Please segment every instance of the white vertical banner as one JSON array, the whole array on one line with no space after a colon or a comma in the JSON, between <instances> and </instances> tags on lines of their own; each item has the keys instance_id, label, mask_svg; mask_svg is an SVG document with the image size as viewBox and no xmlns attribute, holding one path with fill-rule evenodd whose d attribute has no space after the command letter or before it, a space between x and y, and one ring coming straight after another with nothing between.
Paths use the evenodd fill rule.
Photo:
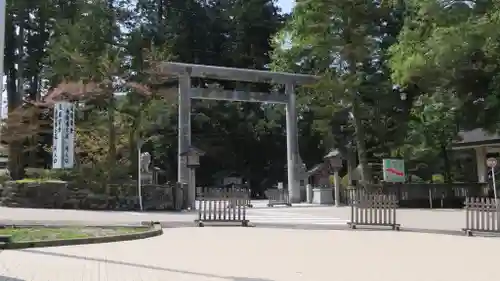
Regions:
<instances>
[{"instance_id":1,"label":"white vertical banner","mask_svg":"<svg viewBox=\"0 0 500 281\"><path fill-rule=\"evenodd\" d=\"M0 0L0 93L3 101L4 83L4 58L5 36L6 14L6 0ZM3 102L0 114L1 115L3 116Z\"/></svg>"},{"instance_id":2,"label":"white vertical banner","mask_svg":"<svg viewBox=\"0 0 500 281\"><path fill-rule=\"evenodd\" d=\"M59 169L63 168L63 110L63 103L56 103L54 107L53 126L53 135L52 158L52 169Z\"/></svg>"},{"instance_id":3,"label":"white vertical banner","mask_svg":"<svg viewBox=\"0 0 500 281\"><path fill-rule=\"evenodd\" d=\"M74 116L75 112L74 111L74 105L69 102L65 102L63 107L65 111L63 115L64 119L63 120L64 124L63 143L63 149L64 153L63 158L63 168L68 169L72 169L74 166L74 139L75 135Z\"/></svg>"},{"instance_id":4,"label":"white vertical banner","mask_svg":"<svg viewBox=\"0 0 500 281\"><path fill-rule=\"evenodd\" d=\"M70 169L74 167L74 144L75 130L74 126L75 118L74 105L69 102L57 102L54 107L53 143L53 169Z\"/></svg>"},{"instance_id":5,"label":"white vertical banner","mask_svg":"<svg viewBox=\"0 0 500 281\"><path fill-rule=\"evenodd\" d=\"M0 0L0 95L1 99L0 110L0 121L6 118L7 114L7 105L4 101L4 91L5 93L5 100L7 99L6 92L4 87L6 80L4 77L4 58L5 36L6 12L6 0Z\"/></svg>"},{"instance_id":6,"label":"white vertical banner","mask_svg":"<svg viewBox=\"0 0 500 281\"><path fill-rule=\"evenodd\" d=\"M3 92L1 95L1 103L0 116L0 120L4 120L7 119L8 113L8 102L7 91L5 91L5 86L4 88ZM6 81L6 79L3 79L3 81L0 81L0 83L2 83L5 85Z\"/></svg>"}]
</instances>

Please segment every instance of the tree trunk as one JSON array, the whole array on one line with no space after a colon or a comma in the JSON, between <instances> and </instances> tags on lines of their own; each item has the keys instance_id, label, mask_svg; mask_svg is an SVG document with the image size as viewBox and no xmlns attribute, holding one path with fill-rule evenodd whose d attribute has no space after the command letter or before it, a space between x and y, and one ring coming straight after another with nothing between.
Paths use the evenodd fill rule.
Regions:
<instances>
[{"instance_id":1,"label":"tree trunk","mask_svg":"<svg viewBox=\"0 0 500 281\"><path fill-rule=\"evenodd\" d=\"M354 186L353 173L356 168L356 156L353 149L352 145L349 145L347 148L347 161L348 181L348 185L350 186Z\"/></svg>"},{"instance_id":2,"label":"tree trunk","mask_svg":"<svg viewBox=\"0 0 500 281\"><path fill-rule=\"evenodd\" d=\"M138 115L134 117L129 134L129 148L130 152L129 159L131 164L130 169L130 173L133 177L134 178L138 178L138 170L137 168L139 164L140 158L139 160L137 145L140 138L139 129L141 115L140 111Z\"/></svg>"},{"instance_id":3,"label":"tree trunk","mask_svg":"<svg viewBox=\"0 0 500 281\"><path fill-rule=\"evenodd\" d=\"M37 167L37 162L38 148L37 146L39 137L38 133L29 138L28 143L29 147L28 158L28 162L27 160L28 167ZM31 99L38 100L39 84L39 75L35 74L30 81L30 90L29 94ZM32 114L30 122L33 124L39 123L39 115L37 111L36 114Z\"/></svg>"},{"instance_id":4,"label":"tree trunk","mask_svg":"<svg viewBox=\"0 0 500 281\"><path fill-rule=\"evenodd\" d=\"M444 163L444 173L445 183L450 183L452 182L451 171L451 167L450 163L449 154L446 146L445 145L441 145L441 150Z\"/></svg>"},{"instance_id":5,"label":"tree trunk","mask_svg":"<svg viewBox=\"0 0 500 281\"><path fill-rule=\"evenodd\" d=\"M6 47L7 51L6 56L11 56L11 60L8 64L7 86L8 100L8 108L9 114L21 105L23 89L23 70L24 66L23 62L24 50L24 39L25 35L24 22L24 15L20 14L18 17L19 21L17 27L15 24L12 17L10 17L11 22L6 26L10 27L6 30L8 39L11 39L6 41L14 45ZM8 166L10 174L13 179L20 179L24 176L23 157L23 145L22 140L14 140L9 143L9 151ZM19 54L16 59L15 50L19 51ZM16 34L15 28L18 27L18 34ZM23 13L26 11L22 10L19 12Z\"/></svg>"},{"instance_id":6,"label":"tree trunk","mask_svg":"<svg viewBox=\"0 0 500 281\"><path fill-rule=\"evenodd\" d=\"M113 93L111 93L109 98L108 111L108 131L109 135L108 141L109 139L108 154L108 167L112 170L115 168L116 164L116 152L117 154L116 147L116 138L115 115L115 99Z\"/></svg>"},{"instance_id":7,"label":"tree trunk","mask_svg":"<svg viewBox=\"0 0 500 281\"><path fill-rule=\"evenodd\" d=\"M130 163L129 172L132 176L132 178L138 178L138 170L137 168L139 164L139 158L137 148L137 140L138 138L136 137L135 130L132 129L129 133L129 149L130 153L129 157Z\"/></svg>"},{"instance_id":8,"label":"tree trunk","mask_svg":"<svg viewBox=\"0 0 500 281\"><path fill-rule=\"evenodd\" d=\"M363 185L371 182L371 172L368 165L367 151L365 141L365 132L364 127L361 116L362 116L361 110L358 98L354 97L353 100L353 104L352 109L353 117L355 132L355 139L359 161L361 169L361 182Z\"/></svg>"}]
</instances>

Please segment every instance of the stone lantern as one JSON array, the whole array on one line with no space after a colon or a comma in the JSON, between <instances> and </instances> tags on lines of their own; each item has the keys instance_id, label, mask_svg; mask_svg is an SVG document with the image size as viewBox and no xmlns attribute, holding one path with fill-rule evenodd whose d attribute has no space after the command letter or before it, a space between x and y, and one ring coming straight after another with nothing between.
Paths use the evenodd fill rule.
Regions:
<instances>
[{"instance_id":1,"label":"stone lantern","mask_svg":"<svg viewBox=\"0 0 500 281\"><path fill-rule=\"evenodd\" d=\"M203 151L194 147L191 147L187 150L180 154L181 158L185 164L189 169L188 192L187 201L188 206L193 210L195 209L196 203L195 205L196 197L196 188L195 171L200 165L200 157L206 155Z\"/></svg>"},{"instance_id":2,"label":"stone lantern","mask_svg":"<svg viewBox=\"0 0 500 281\"><path fill-rule=\"evenodd\" d=\"M343 166L343 158L341 152L337 149L332 149L328 154L324 156L324 159L329 168L329 172L334 174L334 194L335 206L340 206L340 181L339 172L340 170Z\"/></svg>"},{"instance_id":3,"label":"stone lantern","mask_svg":"<svg viewBox=\"0 0 500 281\"><path fill-rule=\"evenodd\" d=\"M201 151L201 150L194 147L190 147L189 150L184 152L179 155L184 158L183 159L183 160L187 167L191 169L195 169L199 167L200 165L200 157L205 155L205 152Z\"/></svg>"}]
</instances>

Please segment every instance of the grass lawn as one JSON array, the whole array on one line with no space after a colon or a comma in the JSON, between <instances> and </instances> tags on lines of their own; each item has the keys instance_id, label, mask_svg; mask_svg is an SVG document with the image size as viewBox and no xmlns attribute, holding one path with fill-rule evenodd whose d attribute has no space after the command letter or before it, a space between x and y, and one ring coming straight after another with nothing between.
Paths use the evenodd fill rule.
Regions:
<instances>
[{"instance_id":1,"label":"grass lawn","mask_svg":"<svg viewBox=\"0 0 500 281\"><path fill-rule=\"evenodd\" d=\"M11 235L12 242L36 241L70 239L80 238L97 237L117 235L129 233L146 232L146 228L134 227L111 227L107 228L93 227L51 227L53 228L45 227L26 227L28 228L20 227L16 228L10 227L0 228L0 235Z\"/></svg>"}]
</instances>

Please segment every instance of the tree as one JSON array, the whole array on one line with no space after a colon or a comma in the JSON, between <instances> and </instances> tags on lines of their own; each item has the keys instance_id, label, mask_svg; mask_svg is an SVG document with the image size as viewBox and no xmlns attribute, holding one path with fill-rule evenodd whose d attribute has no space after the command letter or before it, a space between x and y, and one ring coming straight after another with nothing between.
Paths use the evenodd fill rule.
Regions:
<instances>
[{"instance_id":1,"label":"tree","mask_svg":"<svg viewBox=\"0 0 500 281\"><path fill-rule=\"evenodd\" d=\"M478 125L490 131L498 130L498 112L500 104L498 100L498 75L499 71L497 63L500 54L498 34L494 31L499 27L499 1L478 1L474 3L455 1L451 3L428 0L412 3L414 12L409 16L399 39L399 43L392 48L391 67L394 81L404 87L413 87L432 96L443 95L442 99L455 98L459 103L457 107L458 124L464 129L476 128Z\"/></svg>"},{"instance_id":2,"label":"tree","mask_svg":"<svg viewBox=\"0 0 500 281\"><path fill-rule=\"evenodd\" d=\"M408 132L405 140L405 144L397 149L397 156L403 156L410 164L412 160L427 159L443 159L444 173L446 182L452 182L451 169L451 161L449 154L450 147L457 134L457 122L458 118L457 111L458 100L452 96L438 95L422 95L416 100L415 105L412 109L408 125ZM440 167L441 161L435 161L428 163L434 171Z\"/></svg>"},{"instance_id":3,"label":"tree","mask_svg":"<svg viewBox=\"0 0 500 281\"><path fill-rule=\"evenodd\" d=\"M498 83L499 38L495 30L499 28L499 1L444 1L427 0L409 2L411 12L407 14L404 28L399 37L398 43L392 46L390 63L393 81L407 89L416 89L422 94L413 112L407 139L411 145L405 148L408 155L441 155L445 177L448 182L452 181L449 148L459 130L474 129L480 127L488 131L498 131L499 109ZM435 168L440 166L442 161L433 161Z\"/></svg>"},{"instance_id":4,"label":"tree","mask_svg":"<svg viewBox=\"0 0 500 281\"><path fill-rule=\"evenodd\" d=\"M314 89L307 89L302 99L302 104L314 111L319 118L318 125L327 138L340 130L331 129L338 124L339 113L349 110L348 121L353 129L353 137L362 171L363 182L369 182L371 178L368 166L369 157L374 155L377 147L384 147L387 153L388 138L383 138L384 134L399 132L394 136L404 136L395 123L406 118L412 100L403 102L394 94L386 65L386 55L388 47L392 44L401 27L402 13L406 7L400 3L391 5L362 1L340 1L305 0L297 2L291 19L283 30L275 39L276 48L273 55L275 69L280 70L307 72L322 75L323 79ZM340 139L333 137L333 143L339 145ZM349 130L345 130L340 133L345 134Z\"/></svg>"},{"instance_id":5,"label":"tree","mask_svg":"<svg viewBox=\"0 0 500 281\"><path fill-rule=\"evenodd\" d=\"M155 75L153 63L162 60L264 69L269 65L270 37L282 24L283 19L274 3L268 0L194 1L139 0L132 5L121 0L51 1L30 5L16 1L8 1L6 61L11 109L27 117L28 106L43 107L45 122L51 123L50 104L60 99L74 100L77 105L77 147L79 162L90 165L105 162L109 169L117 165L129 175L136 175L136 142L139 137L151 138L143 149L152 153L155 165L167 169L172 180L176 177L177 141L176 78ZM209 152L199 182L211 184L213 174L223 169L231 169L246 175L254 182L259 184L268 178L270 183L283 179L285 162L284 114L280 107L257 104L204 101L194 101L193 122L193 144ZM43 166L50 166L50 153L39 147L51 147L51 135L45 134L46 123L40 131L21 138L17 143L8 141L11 148L11 163L18 169L17 178L22 177L23 166L38 166L40 155L45 159ZM301 122L305 143L316 148L317 139L308 137L310 129L305 122ZM247 89L249 85L242 83L223 83L228 88ZM27 157L22 153L14 154L35 146L38 150ZM206 81L200 79L193 81L193 86L203 86ZM268 86L258 85L256 90L267 91ZM13 129L16 118L12 117L9 128ZM261 151L270 151L266 157L261 157ZM16 55L18 49L24 50L20 56ZM312 158L315 153L305 153ZM16 83L21 77L24 82Z\"/></svg>"}]
</instances>

